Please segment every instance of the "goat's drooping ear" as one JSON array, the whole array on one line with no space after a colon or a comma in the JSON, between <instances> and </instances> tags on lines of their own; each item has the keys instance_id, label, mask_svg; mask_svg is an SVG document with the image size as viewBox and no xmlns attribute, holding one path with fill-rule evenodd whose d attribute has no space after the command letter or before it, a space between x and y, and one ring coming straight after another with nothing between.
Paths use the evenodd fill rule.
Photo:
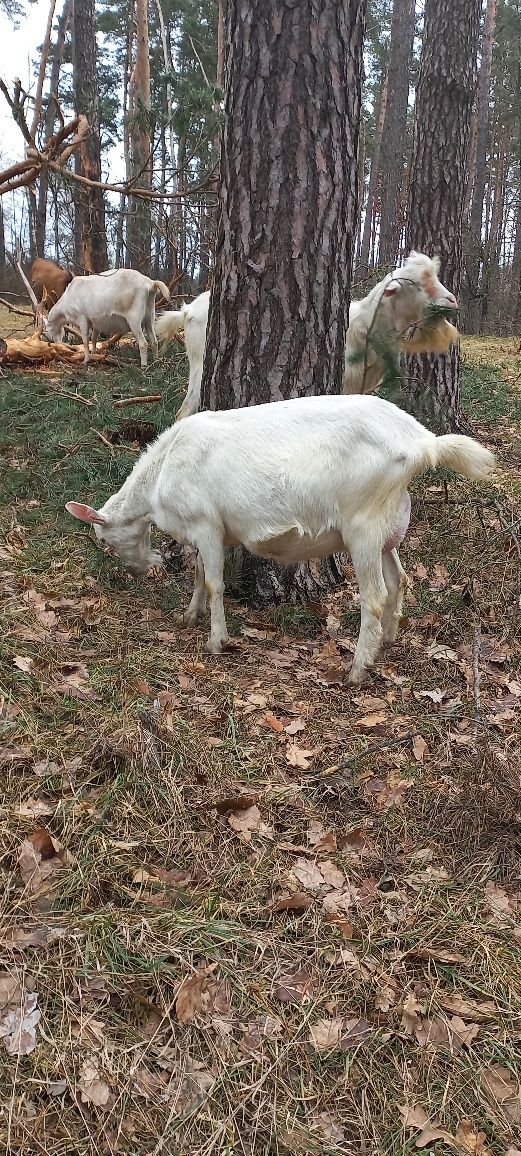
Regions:
<instances>
[{"instance_id":1,"label":"goat's drooping ear","mask_svg":"<svg viewBox=\"0 0 521 1156\"><path fill-rule=\"evenodd\" d=\"M436 274L438 274L440 269L440 257L436 254L432 259L432 263Z\"/></svg>"},{"instance_id":2,"label":"goat's drooping ear","mask_svg":"<svg viewBox=\"0 0 521 1156\"><path fill-rule=\"evenodd\" d=\"M91 524L106 525L108 521L92 507L86 504L71 501L65 504L65 509L77 519Z\"/></svg>"},{"instance_id":3,"label":"goat's drooping ear","mask_svg":"<svg viewBox=\"0 0 521 1156\"><path fill-rule=\"evenodd\" d=\"M400 288L400 280L392 279L387 285L384 290L384 296L388 297L392 296L398 292Z\"/></svg>"}]
</instances>

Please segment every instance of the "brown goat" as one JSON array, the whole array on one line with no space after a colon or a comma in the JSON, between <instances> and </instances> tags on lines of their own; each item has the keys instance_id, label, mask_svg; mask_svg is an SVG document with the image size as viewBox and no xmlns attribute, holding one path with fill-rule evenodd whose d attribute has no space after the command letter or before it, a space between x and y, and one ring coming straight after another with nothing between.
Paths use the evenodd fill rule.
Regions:
<instances>
[{"instance_id":1,"label":"brown goat","mask_svg":"<svg viewBox=\"0 0 521 1156\"><path fill-rule=\"evenodd\" d=\"M47 309L58 301L73 278L73 274L51 259L36 258L32 264L30 277L32 287L38 301L42 303Z\"/></svg>"}]
</instances>

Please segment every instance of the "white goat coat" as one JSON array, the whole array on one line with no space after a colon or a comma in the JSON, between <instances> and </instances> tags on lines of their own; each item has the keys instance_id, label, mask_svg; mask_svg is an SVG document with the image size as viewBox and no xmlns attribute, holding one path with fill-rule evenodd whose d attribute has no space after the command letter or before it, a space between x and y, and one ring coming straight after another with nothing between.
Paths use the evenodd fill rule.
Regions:
<instances>
[{"instance_id":1,"label":"white goat coat","mask_svg":"<svg viewBox=\"0 0 521 1156\"><path fill-rule=\"evenodd\" d=\"M419 326L429 305L433 303L456 309L456 299L438 279L439 261L412 250L404 265L382 279L365 298L351 302L345 352L345 365L342 387L344 393L368 393L376 390L384 375L384 363L369 339L384 341L397 363L400 348L410 353L428 352L437 353L445 352L458 336L458 330L447 321L442 321L431 331L408 332ZM179 331L184 328L186 350L189 362L189 379L187 393L176 420L197 413L199 406L210 299L210 291L204 291L188 305L184 304L180 310L164 313L156 322L156 330L164 349Z\"/></svg>"},{"instance_id":2,"label":"white goat coat","mask_svg":"<svg viewBox=\"0 0 521 1156\"><path fill-rule=\"evenodd\" d=\"M362 622L350 679L359 682L384 641L395 640L406 581L396 550L406 531L410 514L409 481L420 472L443 463L474 479L487 476L493 465L493 455L470 439L456 434L437 438L406 413L382 399L371 397L322 396L299 399L222 412L205 412L188 418L164 432L139 460L120 490L98 511L72 503L68 508L75 515L93 523L100 540L112 546L126 564L141 572L158 559L150 554L149 531L151 521L178 541L192 544L199 552L195 589L185 620L192 623L204 609L207 590L211 599L211 630L207 649L217 654L228 639L222 599L224 546L242 544L255 554L292 564L346 549L351 555L361 594Z\"/></svg>"},{"instance_id":3,"label":"white goat coat","mask_svg":"<svg viewBox=\"0 0 521 1156\"><path fill-rule=\"evenodd\" d=\"M157 357L157 340L155 330L155 295L158 290L167 301L171 298L168 288L163 282L152 280L136 270L122 269L84 277L74 277L57 303L50 310L43 336L50 340L58 340L65 324L79 326L85 352L84 363L89 361L89 335L91 331L94 350L98 334L113 335L124 334L130 330L138 343L142 368L147 366L147 339L151 346L153 355Z\"/></svg>"}]
</instances>

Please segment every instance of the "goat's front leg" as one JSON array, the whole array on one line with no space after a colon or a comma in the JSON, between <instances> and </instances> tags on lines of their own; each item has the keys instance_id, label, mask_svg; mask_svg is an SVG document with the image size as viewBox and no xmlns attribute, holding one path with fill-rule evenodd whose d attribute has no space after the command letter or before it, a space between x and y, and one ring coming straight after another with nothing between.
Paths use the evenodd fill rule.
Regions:
<instances>
[{"instance_id":1,"label":"goat's front leg","mask_svg":"<svg viewBox=\"0 0 521 1156\"><path fill-rule=\"evenodd\" d=\"M207 593L205 582L205 572L201 556L198 552L196 564L194 588L191 600L187 609L183 616L183 623L189 626L194 625L199 617L204 614L206 609Z\"/></svg>"},{"instance_id":2,"label":"goat's front leg","mask_svg":"<svg viewBox=\"0 0 521 1156\"><path fill-rule=\"evenodd\" d=\"M87 320L82 319L79 325L82 340L84 348L84 364L88 364L90 360L89 341L89 333L90 327Z\"/></svg>"},{"instance_id":3,"label":"goat's front leg","mask_svg":"<svg viewBox=\"0 0 521 1156\"><path fill-rule=\"evenodd\" d=\"M384 551L382 555L382 568L384 580L387 589L388 597L382 622L383 636L384 643L393 643L396 639L402 613L404 596L407 588L407 578L406 573L402 566L396 548L389 551Z\"/></svg>"},{"instance_id":4,"label":"goat's front leg","mask_svg":"<svg viewBox=\"0 0 521 1156\"><path fill-rule=\"evenodd\" d=\"M224 549L222 541L218 535L214 533L210 534L206 531L203 539L198 540L197 544L203 565L206 590L210 599L211 626L210 634L204 649L213 654L219 654L229 640L223 604L224 582L223 576L224 564Z\"/></svg>"},{"instance_id":5,"label":"goat's front leg","mask_svg":"<svg viewBox=\"0 0 521 1156\"><path fill-rule=\"evenodd\" d=\"M384 617L388 595L382 571L382 556L380 551L369 552L367 547L356 548L350 547L351 556L360 592L361 602L361 622L360 631L349 676L349 682L353 684L361 684L369 667L373 665L380 649L383 637L382 621Z\"/></svg>"}]
</instances>

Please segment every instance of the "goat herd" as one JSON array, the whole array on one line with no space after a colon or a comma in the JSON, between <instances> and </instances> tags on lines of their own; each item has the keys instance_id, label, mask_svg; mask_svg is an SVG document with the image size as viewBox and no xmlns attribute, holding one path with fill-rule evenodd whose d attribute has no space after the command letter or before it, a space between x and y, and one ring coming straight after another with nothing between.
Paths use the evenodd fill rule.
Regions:
<instances>
[{"instance_id":1,"label":"goat herd","mask_svg":"<svg viewBox=\"0 0 521 1156\"><path fill-rule=\"evenodd\" d=\"M147 344L156 356L159 338L164 349L182 328L190 367L188 391L177 421L142 454L123 486L99 510L80 502L68 501L66 509L79 520L93 524L98 541L112 548L131 571L141 575L162 560L149 546L152 524L179 542L190 544L198 550L194 591L183 621L192 626L204 611L209 596L211 624L207 650L218 655L228 640L223 601L224 549L241 544L254 554L285 564L295 564L345 551L350 554L360 591L361 625L349 679L358 684L376 659L382 642L391 644L396 638L407 580L397 552L410 522L409 482L424 471L444 465L475 481L492 476L494 455L469 437L453 434L437 437L404 411L376 396L360 396L376 389L383 376L382 342L394 352L444 352L458 336L456 328L442 315L426 324L430 305L457 310L457 301L438 279L438 261L412 251L404 265L383 279L363 300L351 303L342 393L356 396L332 395L302 398L228 411L198 413L210 294L206 291L187 306L155 316L156 291L169 300L168 287L136 271L124 269L67 280L47 316L43 337L59 340L66 323L79 327L88 363L89 340L130 331L138 343L142 368L147 365Z\"/></svg>"}]
</instances>

